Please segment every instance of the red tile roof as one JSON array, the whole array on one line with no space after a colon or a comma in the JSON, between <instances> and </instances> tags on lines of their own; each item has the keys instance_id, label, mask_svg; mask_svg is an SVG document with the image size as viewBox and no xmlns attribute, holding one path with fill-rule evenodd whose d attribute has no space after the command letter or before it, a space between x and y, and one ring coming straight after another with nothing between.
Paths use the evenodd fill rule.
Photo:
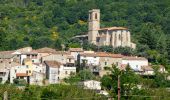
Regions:
<instances>
[{"instance_id":1,"label":"red tile roof","mask_svg":"<svg viewBox=\"0 0 170 100\"><path fill-rule=\"evenodd\" d=\"M144 71L153 71L155 70L151 67L153 66L143 66L140 68Z\"/></svg>"},{"instance_id":2,"label":"red tile roof","mask_svg":"<svg viewBox=\"0 0 170 100\"><path fill-rule=\"evenodd\" d=\"M53 54L61 54L66 55L70 55L71 53L67 51L57 51Z\"/></svg>"},{"instance_id":3,"label":"red tile roof","mask_svg":"<svg viewBox=\"0 0 170 100\"><path fill-rule=\"evenodd\" d=\"M128 28L122 27L108 27L106 28L102 28L98 30L128 30Z\"/></svg>"},{"instance_id":4,"label":"red tile roof","mask_svg":"<svg viewBox=\"0 0 170 100\"><path fill-rule=\"evenodd\" d=\"M83 56L96 57L107 57L118 58L122 58L124 56L120 54L114 54L103 52L96 52L94 53L82 53L79 55Z\"/></svg>"},{"instance_id":5,"label":"red tile roof","mask_svg":"<svg viewBox=\"0 0 170 100\"><path fill-rule=\"evenodd\" d=\"M37 51L39 53L55 53L56 51L56 50L51 48L45 47L43 48L38 49L34 50Z\"/></svg>"},{"instance_id":6,"label":"red tile roof","mask_svg":"<svg viewBox=\"0 0 170 100\"><path fill-rule=\"evenodd\" d=\"M70 57L70 59L74 59L75 58L71 55L67 56L68 60Z\"/></svg>"},{"instance_id":7,"label":"red tile roof","mask_svg":"<svg viewBox=\"0 0 170 100\"><path fill-rule=\"evenodd\" d=\"M0 54L11 54L15 51L0 51Z\"/></svg>"},{"instance_id":8,"label":"red tile roof","mask_svg":"<svg viewBox=\"0 0 170 100\"><path fill-rule=\"evenodd\" d=\"M76 52L83 52L83 49L81 48L69 48L69 51Z\"/></svg>"},{"instance_id":9,"label":"red tile roof","mask_svg":"<svg viewBox=\"0 0 170 100\"><path fill-rule=\"evenodd\" d=\"M44 63L50 67L60 68L59 67L61 66L59 65L63 65L59 62L55 61L44 61Z\"/></svg>"},{"instance_id":10,"label":"red tile roof","mask_svg":"<svg viewBox=\"0 0 170 100\"><path fill-rule=\"evenodd\" d=\"M125 56L124 55L123 60L147 60L147 59L143 57L131 56Z\"/></svg>"},{"instance_id":11,"label":"red tile roof","mask_svg":"<svg viewBox=\"0 0 170 100\"><path fill-rule=\"evenodd\" d=\"M24 73L16 73L17 78L19 76L28 76L28 74Z\"/></svg>"}]
</instances>

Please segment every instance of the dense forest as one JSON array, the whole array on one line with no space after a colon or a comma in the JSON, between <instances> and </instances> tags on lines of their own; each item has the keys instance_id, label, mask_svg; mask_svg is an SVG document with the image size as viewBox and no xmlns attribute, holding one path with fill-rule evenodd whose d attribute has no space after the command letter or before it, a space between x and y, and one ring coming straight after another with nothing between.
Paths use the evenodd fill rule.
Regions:
<instances>
[{"instance_id":1,"label":"dense forest","mask_svg":"<svg viewBox=\"0 0 170 100\"><path fill-rule=\"evenodd\" d=\"M160 63L166 65L170 59L170 22L170 1L168 0L112 0L0 0L0 50L13 50L22 47L27 46L31 46L36 49L46 46L58 49L61 49L61 43L69 47L80 47L81 43L76 40L71 40L72 36L83 34L87 32L87 28L88 10L96 8L101 10L101 27L118 26L128 27L131 32L132 36L132 41L137 44L137 48L132 54L148 57L149 61L156 63ZM114 51L108 47L103 47L102 50L109 51ZM84 42L83 47L86 49L89 44ZM113 50L116 51L126 51L128 54L127 48L122 50Z\"/></svg>"}]
</instances>

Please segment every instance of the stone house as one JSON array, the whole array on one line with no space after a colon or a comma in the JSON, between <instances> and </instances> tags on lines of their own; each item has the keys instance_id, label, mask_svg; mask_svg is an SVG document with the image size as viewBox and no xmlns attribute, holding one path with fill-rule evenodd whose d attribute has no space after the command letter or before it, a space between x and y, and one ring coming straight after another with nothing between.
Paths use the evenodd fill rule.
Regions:
<instances>
[{"instance_id":1,"label":"stone house","mask_svg":"<svg viewBox=\"0 0 170 100\"><path fill-rule=\"evenodd\" d=\"M40 63L44 62L42 61L42 57L44 57L52 54L56 52L56 50L51 48L45 47L43 48L38 49L34 50L38 53L38 56L37 56L40 61Z\"/></svg>"},{"instance_id":2,"label":"stone house","mask_svg":"<svg viewBox=\"0 0 170 100\"><path fill-rule=\"evenodd\" d=\"M84 52L83 48L69 48L69 51L76 61L77 61L77 57L79 54Z\"/></svg>"},{"instance_id":3,"label":"stone house","mask_svg":"<svg viewBox=\"0 0 170 100\"><path fill-rule=\"evenodd\" d=\"M92 80L87 80L82 82L79 84L83 85L84 89L98 90L101 90L101 82L100 81Z\"/></svg>"},{"instance_id":4,"label":"stone house","mask_svg":"<svg viewBox=\"0 0 170 100\"><path fill-rule=\"evenodd\" d=\"M123 55L119 54L115 54L107 53L101 57L100 58L100 69L99 74L101 77L109 72L110 71L105 70L105 67L112 67L114 65L118 67L119 69L122 63L122 61Z\"/></svg>"},{"instance_id":5,"label":"stone house","mask_svg":"<svg viewBox=\"0 0 170 100\"><path fill-rule=\"evenodd\" d=\"M71 52L62 51L58 51L54 53L47 56L42 57L42 61L56 61L61 63L65 65L66 66L75 66L75 62L74 57L69 53Z\"/></svg>"},{"instance_id":6,"label":"stone house","mask_svg":"<svg viewBox=\"0 0 170 100\"><path fill-rule=\"evenodd\" d=\"M62 63L55 61L44 61L44 62L46 66L46 79L48 79L49 83L50 84L54 84L59 83L63 80L62 79L69 77L72 73L75 74L76 72L76 67L65 67Z\"/></svg>"},{"instance_id":7,"label":"stone house","mask_svg":"<svg viewBox=\"0 0 170 100\"><path fill-rule=\"evenodd\" d=\"M154 68L153 70L152 66L142 66L141 69L141 71L139 71L140 76L141 75L154 75L155 73L154 72Z\"/></svg>"},{"instance_id":8,"label":"stone house","mask_svg":"<svg viewBox=\"0 0 170 100\"><path fill-rule=\"evenodd\" d=\"M20 64L15 62L11 62L10 60L0 60L0 77L1 83L5 83L8 79L9 80L11 74L10 71L11 68L16 66L20 66Z\"/></svg>"},{"instance_id":9,"label":"stone house","mask_svg":"<svg viewBox=\"0 0 170 100\"><path fill-rule=\"evenodd\" d=\"M22 79L26 80L26 81L29 85L30 82L31 70L29 70L29 67L25 65L17 65L19 66L14 66L10 68L10 83L11 83L15 82L12 80L17 79Z\"/></svg>"},{"instance_id":10,"label":"stone house","mask_svg":"<svg viewBox=\"0 0 170 100\"><path fill-rule=\"evenodd\" d=\"M45 73L34 71L33 71L32 75L30 77L30 84L33 85L40 85L40 86L44 85L44 82L43 82L45 78Z\"/></svg>"}]
</instances>

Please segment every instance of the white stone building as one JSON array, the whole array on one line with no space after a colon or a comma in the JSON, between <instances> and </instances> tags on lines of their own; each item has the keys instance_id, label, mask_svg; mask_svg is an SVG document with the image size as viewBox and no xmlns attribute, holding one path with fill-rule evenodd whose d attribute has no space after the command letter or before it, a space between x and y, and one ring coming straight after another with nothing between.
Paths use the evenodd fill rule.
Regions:
<instances>
[{"instance_id":1,"label":"white stone building","mask_svg":"<svg viewBox=\"0 0 170 100\"><path fill-rule=\"evenodd\" d=\"M127 57L123 57L122 61L122 65L129 65L130 67L131 68L135 71L140 71L142 66L148 66L148 59L147 59L143 57L137 57L125 56Z\"/></svg>"},{"instance_id":2,"label":"white stone building","mask_svg":"<svg viewBox=\"0 0 170 100\"><path fill-rule=\"evenodd\" d=\"M100 81L92 80L89 80L81 82L84 87L84 89L98 90L101 90L101 82Z\"/></svg>"},{"instance_id":3,"label":"white stone building","mask_svg":"<svg viewBox=\"0 0 170 100\"><path fill-rule=\"evenodd\" d=\"M25 79L28 84L30 80L29 77L31 75L28 75L32 72L29 70L29 67L25 65L17 65L19 66L14 66L10 68L10 83L11 83L15 82L12 80L17 79Z\"/></svg>"},{"instance_id":4,"label":"white stone building","mask_svg":"<svg viewBox=\"0 0 170 100\"><path fill-rule=\"evenodd\" d=\"M100 57L95 53L83 53L81 54L80 55L80 64L83 64L84 63L88 66L98 66L99 65L99 61Z\"/></svg>"}]
</instances>

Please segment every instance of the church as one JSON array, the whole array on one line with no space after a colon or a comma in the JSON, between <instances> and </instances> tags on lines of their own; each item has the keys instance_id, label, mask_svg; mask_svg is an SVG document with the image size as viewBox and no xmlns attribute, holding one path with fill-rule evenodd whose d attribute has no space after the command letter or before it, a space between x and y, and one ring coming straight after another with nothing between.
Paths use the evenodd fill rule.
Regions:
<instances>
[{"instance_id":1,"label":"church","mask_svg":"<svg viewBox=\"0 0 170 100\"><path fill-rule=\"evenodd\" d=\"M130 47L134 49L136 48L136 44L135 44L131 42L131 38L130 31L129 32L128 28L122 27L112 27L100 28L100 10L98 9L93 9L89 11L88 26L88 39L89 43L96 44L94 45L101 46L107 46L120 47L118 46L126 47Z\"/></svg>"}]
</instances>

